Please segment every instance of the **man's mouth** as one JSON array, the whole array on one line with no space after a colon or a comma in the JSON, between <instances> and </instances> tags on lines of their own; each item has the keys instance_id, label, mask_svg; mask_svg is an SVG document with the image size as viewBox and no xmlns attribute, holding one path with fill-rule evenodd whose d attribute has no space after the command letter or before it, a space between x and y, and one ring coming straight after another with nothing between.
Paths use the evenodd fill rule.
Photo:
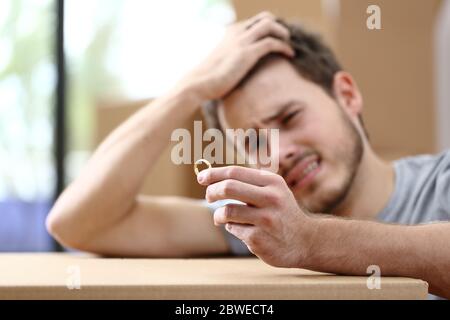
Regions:
<instances>
[{"instance_id":1,"label":"man's mouth","mask_svg":"<svg viewBox=\"0 0 450 320\"><path fill-rule=\"evenodd\" d=\"M321 168L321 159L316 154L307 157L296 163L288 172L286 177L286 181L289 187L297 190L301 189L305 187L312 182L314 178Z\"/></svg>"}]
</instances>

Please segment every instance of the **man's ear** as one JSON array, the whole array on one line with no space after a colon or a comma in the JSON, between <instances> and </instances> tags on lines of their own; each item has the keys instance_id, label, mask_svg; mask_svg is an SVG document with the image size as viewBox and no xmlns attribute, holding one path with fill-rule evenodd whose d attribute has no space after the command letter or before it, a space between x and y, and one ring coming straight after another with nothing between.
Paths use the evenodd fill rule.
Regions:
<instances>
[{"instance_id":1,"label":"man's ear","mask_svg":"<svg viewBox=\"0 0 450 320\"><path fill-rule=\"evenodd\" d=\"M350 116L357 117L362 114L363 102L362 96L352 76L348 73L344 71L340 71L335 74L334 78L333 87L333 93L335 97L338 102Z\"/></svg>"}]
</instances>

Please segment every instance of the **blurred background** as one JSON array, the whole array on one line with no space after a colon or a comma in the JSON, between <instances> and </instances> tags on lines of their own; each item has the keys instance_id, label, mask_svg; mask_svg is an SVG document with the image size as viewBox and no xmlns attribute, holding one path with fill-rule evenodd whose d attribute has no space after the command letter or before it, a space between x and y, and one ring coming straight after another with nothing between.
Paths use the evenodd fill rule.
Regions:
<instances>
[{"instance_id":1,"label":"blurred background","mask_svg":"<svg viewBox=\"0 0 450 320\"><path fill-rule=\"evenodd\" d=\"M300 22L321 34L336 52L344 67L354 75L362 91L365 102L364 118L374 149L387 159L425 153L435 153L450 147L450 0L380 0L376 1L354 0L144 0L0 0L0 251L42 251L61 250L45 231L44 220L56 197L64 186L74 179L99 142L120 123L150 100L166 92L187 71L199 62L220 40L227 24L267 10L287 19ZM174 166L170 160L170 145L143 187L142 193L158 195L176 195L202 198L205 192L196 184L191 166ZM366 25L368 6L374 4L381 8L381 30L369 30ZM191 128L193 120L201 119L200 113L186 123L186 128Z\"/></svg>"}]
</instances>

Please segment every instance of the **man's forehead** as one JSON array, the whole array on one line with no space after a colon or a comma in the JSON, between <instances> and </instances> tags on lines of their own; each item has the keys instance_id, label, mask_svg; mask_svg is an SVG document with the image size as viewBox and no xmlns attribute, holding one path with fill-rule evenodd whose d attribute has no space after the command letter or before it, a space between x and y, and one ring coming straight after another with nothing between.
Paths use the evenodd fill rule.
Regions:
<instances>
[{"instance_id":1,"label":"man's forehead","mask_svg":"<svg viewBox=\"0 0 450 320\"><path fill-rule=\"evenodd\" d=\"M218 105L219 111L218 109L219 120L224 128L250 128L252 124L263 112L263 108L262 103L251 103L246 101L246 99L243 99L239 101L224 101Z\"/></svg>"},{"instance_id":2,"label":"man's forehead","mask_svg":"<svg viewBox=\"0 0 450 320\"><path fill-rule=\"evenodd\" d=\"M308 105L303 100L296 98L283 100L279 103L275 103L269 108L260 112L254 112L254 108L242 108L240 113L230 115L231 111L226 109L226 105L221 105L219 111L219 120L222 124L224 128L252 128L256 126L261 127L266 127L272 122L278 119L293 108L298 107L303 108Z\"/></svg>"},{"instance_id":3,"label":"man's forehead","mask_svg":"<svg viewBox=\"0 0 450 320\"><path fill-rule=\"evenodd\" d=\"M281 58L274 58L266 63L240 86L228 95L222 102L219 107L219 119L224 127L237 128L247 128L252 127L253 121L269 117L280 108L281 108L296 96L301 99L302 83L309 82L301 76L292 64L285 59Z\"/></svg>"}]
</instances>

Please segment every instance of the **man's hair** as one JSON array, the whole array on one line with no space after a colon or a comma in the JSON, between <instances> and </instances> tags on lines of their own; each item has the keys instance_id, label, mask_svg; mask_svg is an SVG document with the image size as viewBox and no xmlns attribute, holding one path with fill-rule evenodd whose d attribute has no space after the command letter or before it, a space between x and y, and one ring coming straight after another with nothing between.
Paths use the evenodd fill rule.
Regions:
<instances>
[{"instance_id":1,"label":"man's hair","mask_svg":"<svg viewBox=\"0 0 450 320\"><path fill-rule=\"evenodd\" d=\"M277 22L283 25L289 30L290 34L289 44L295 52L295 56L291 58L285 56L277 53L271 53L262 58L232 91L237 89L243 85L254 73L270 60L277 58L283 58L288 60L300 74L304 78L318 85L329 95L334 98L333 91L334 76L338 72L342 70L342 68L333 52L322 40L320 36L307 30L300 25L286 22L278 18ZM209 127L222 129L218 118L217 103L212 101L203 105L202 110ZM360 121L365 131L361 116Z\"/></svg>"}]
</instances>

